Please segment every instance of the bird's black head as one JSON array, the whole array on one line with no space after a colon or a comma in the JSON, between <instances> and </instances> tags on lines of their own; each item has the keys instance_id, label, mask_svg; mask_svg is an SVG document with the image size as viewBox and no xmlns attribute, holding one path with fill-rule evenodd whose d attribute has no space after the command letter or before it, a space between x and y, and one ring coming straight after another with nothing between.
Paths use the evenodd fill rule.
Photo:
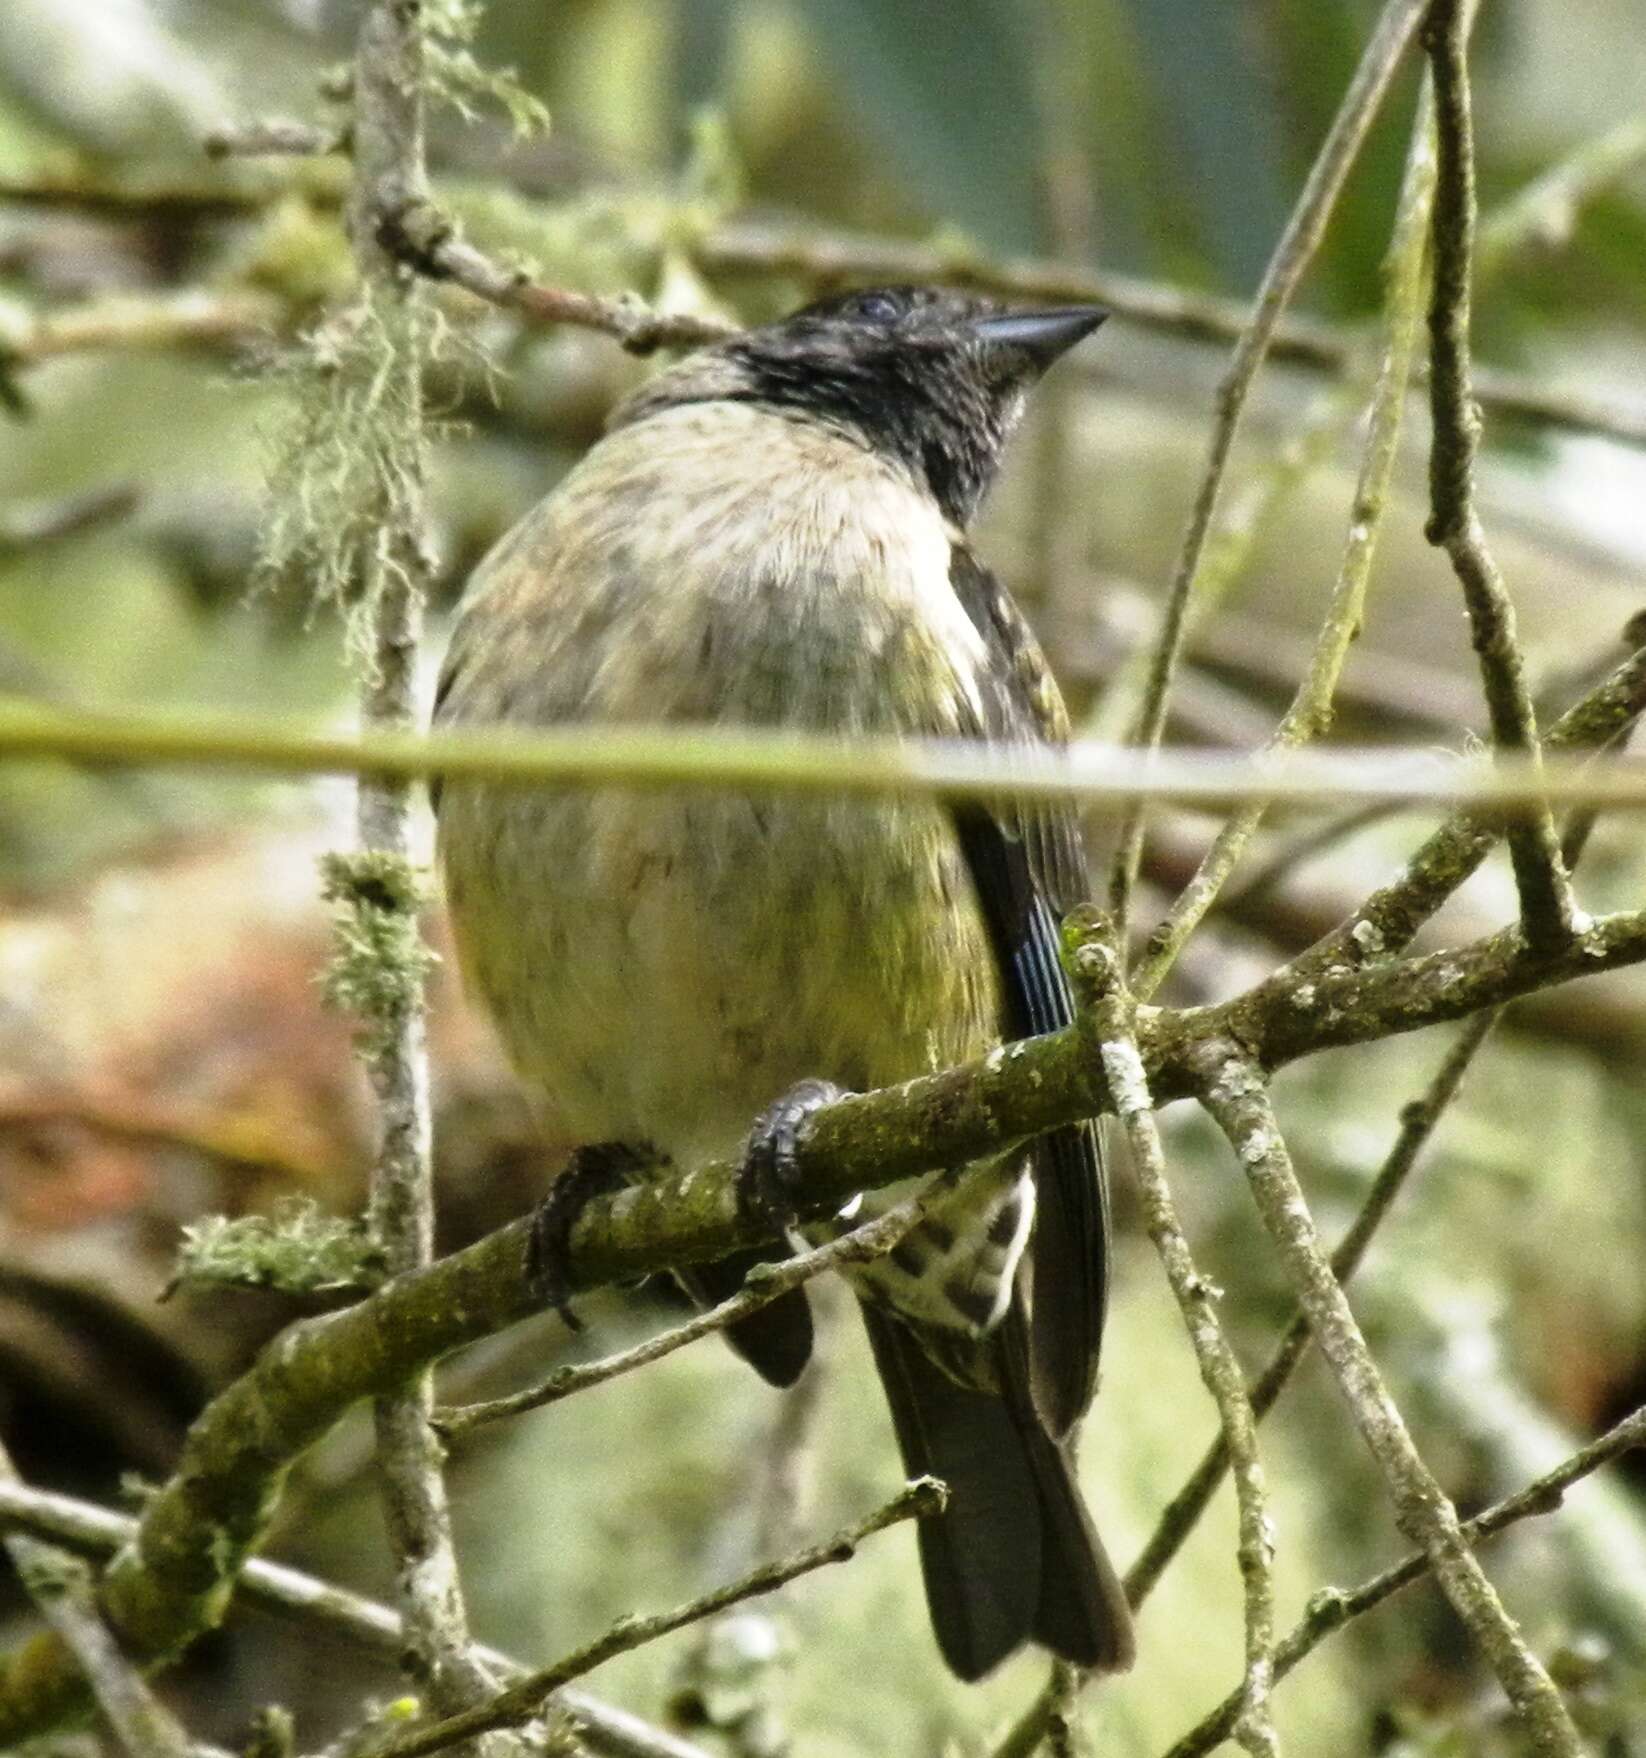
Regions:
<instances>
[{"instance_id":1,"label":"bird's black head","mask_svg":"<svg viewBox=\"0 0 1646 1758\"><path fill-rule=\"evenodd\" d=\"M698 394L753 401L810 414L845 429L902 463L929 488L947 515L962 525L970 518L995 474L1005 442L1018 421L1028 390L1054 360L1097 327L1107 314L1096 306L1009 309L992 301L937 289L897 286L861 290L816 302L777 322L744 332L708 352L718 357Z\"/></svg>"}]
</instances>

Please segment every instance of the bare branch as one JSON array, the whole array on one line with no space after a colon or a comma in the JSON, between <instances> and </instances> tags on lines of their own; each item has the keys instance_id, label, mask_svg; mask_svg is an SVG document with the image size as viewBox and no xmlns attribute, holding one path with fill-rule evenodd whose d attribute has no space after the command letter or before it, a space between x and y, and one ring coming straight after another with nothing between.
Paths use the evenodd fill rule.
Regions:
<instances>
[{"instance_id":1,"label":"bare branch","mask_svg":"<svg viewBox=\"0 0 1646 1758\"><path fill-rule=\"evenodd\" d=\"M537 323L575 325L613 336L631 353L644 355L662 347L694 347L735 334L735 326L688 314L655 314L637 299L607 300L583 292L537 284L524 270L502 267L459 237L451 222L424 197L382 214L377 239L399 262L432 280L456 284L490 303L518 312Z\"/></svg>"},{"instance_id":2,"label":"bare branch","mask_svg":"<svg viewBox=\"0 0 1646 1758\"><path fill-rule=\"evenodd\" d=\"M1390 1209L1441 1117L1460 1088L1467 1066L1497 1018L1497 1013L1482 1013L1471 1020L1422 1098L1403 1109L1401 1130L1361 1208L1331 1257L1332 1273L1345 1283L1353 1276L1377 1228ZM1226 1434L1221 1428L1197 1466L1163 1510L1150 1537L1125 1576L1126 1599L1134 1612L1140 1608L1205 1512L1230 1465ZM1250 1386L1250 1406L1254 1420L1260 1424L1278 1400L1307 1351L1311 1336L1307 1319L1299 1307L1295 1312L1263 1371ZM1029 1758L1044 1732L1049 1700L1044 1692L1026 1710L991 1758ZM1230 1713L1217 1738L1230 1738L1235 1716ZM1244 1694L1237 1689L1223 1707L1239 1702ZM1283 1676L1277 1649L1274 1680Z\"/></svg>"},{"instance_id":3,"label":"bare branch","mask_svg":"<svg viewBox=\"0 0 1646 1758\"><path fill-rule=\"evenodd\" d=\"M739 219L720 223L682 246L706 273L785 276L824 286L840 279L940 282L1017 298L1102 303L1128 322L1193 341L1224 344L1236 341L1251 324L1252 310L1241 302L1165 284L1038 259L991 260L964 243L844 235L813 228ZM304 163L299 176L180 177L173 168L51 167L0 177L0 201L171 221L250 215L297 190L319 207L336 207L342 193L342 165L324 159ZM1539 383L1519 373L1483 367L1476 372L1476 391L1483 405L1506 416L1573 432L1593 433L1630 445L1646 445L1646 409ZM1353 330L1307 317L1287 316L1275 327L1272 357L1319 371L1343 373L1360 357L1361 340ZM592 327L615 334L609 304L568 291L565 304L545 306L544 321L579 322L579 310L590 314ZM109 332L105 345L121 346L121 333Z\"/></svg>"},{"instance_id":4,"label":"bare branch","mask_svg":"<svg viewBox=\"0 0 1646 1758\"><path fill-rule=\"evenodd\" d=\"M374 1758L418 1758L490 1730L518 1726L540 1714L547 1699L566 1684L611 1659L697 1621L713 1616L740 1602L769 1592L821 1567L851 1560L862 1540L898 1522L940 1514L948 1492L933 1478L922 1478L911 1483L880 1509L827 1541L766 1564L693 1601L656 1615L623 1619L597 1639L507 1689L488 1702L391 1741L379 1749Z\"/></svg>"},{"instance_id":5,"label":"bare branch","mask_svg":"<svg viewBox=\"0 0 1646 1758\"><path fill-rule=\"evenodd\" d=\"M1424 0L1388 0L1264 274L1249 327L1243 332L1216 392L1214 424L1207 459L1173 574L1142 705L1130 742L1148 749L1157 746L1164 730L1169 694L1181 652L1187 608L1250 387L1268 351L1275 328L1320 241L1339 192L1421 16ZM1109 901L1124 940L1131 889L1139 866L1143 836L1143 809L1139 802L1123 817L1110 879Z\"/></svg>"},{"instance_id":6,"label":"bare branch","mask_svg":"<svg viewBox=\"0 0 1646 1758\"><path fill-rule=\"evenodd\" d=\"M1470 0L1436 0L1424 25L1424 44L1430 60L1437 109L1438 171L1433 230L1434 271L1430 312L1432 441L1430 460L1431 515L1425 530L1430 542L1445 548L1463 589L1495 741L1500 749L1518 751L1536 768L1541 747L1511 600L1489 551L1474 503L1474 466L1481 424L1470 386L1469 338L1475 202L1472 117L1467 65ZM1527 941L1538 948L1556 945L1572 932L1574 904L1551 811L1545 803L1514 813L1508 833Z\"/></svg>"},{"instance_id":7,"label":"bare branch","mask_svg":"<svg viewBox=\"0 0 1646 1758\"><path fill-rule=\"evenodd\" d=\"M1100 302L1129 323L1196 341L1223 344L1237 342L1254 321L1252 308L1238 301L1046 259L991 260L962 245L827 233L808 228L738 220L721 224L688 245L694 261L707 272L784 274L824 287L840 280L882 280L947 283L1003 296L1063 303ZM1599 433L1629 445L1646 445L1646 408L1551 389L1508 370L1480 368L1475 379L1480 401L1501 414L1573 431ZM1351 369L1363 351L1359 334L1306 316L1287 315L1276 325L1269 350L1275 359L1320 371L1339 373Z\"/></svg>"},{"instance_id":8,"label":"bare branch","mask_svg":"<svg viewBox=\"0 0 1646 1758\"><path fill-rule=\"evenodd\" d=\"M1462 1536L1456 1512L1417 1451L1397 1406L1389 1395L1321 1245L1259 1070L1230 1044L1202 1050L1202 1101L1224 1132L1250 1184L1262 1220L1277 1249L1321 1351L1332 1370L1359 1431L1381 1469L1400 1530L1423 1550L1446 1596L1476 1640L1538 1753L1553 1758L1581 1758L1582 1747L1568 1712L1548 1674L1524 1640Z\"/></svg>"},{"instance_id":9,"label":"bare branch","mask_svg":"<svg viewBox=\"0 0 1646 1758\"><path fill-rule=\"evenodd\" d=\"M43 312L19 324L0 328L0 371L16 370L75 353L109 348L130 349L241 345L261 339L287 326L289 318L284 302L273 296L252 290L187 288L169 292L109 295Z\"/></svg>"},{"instance_id":10,"label":"bare branch","mask_svg":"<svg viewBox=\"0 0 1646 1758\"><path fill-rule=\"evenodd\" d=\"M1646 1412L1646 1408L1633 1414L1531 1484L1461 1524L1462 1541L1473 1546L1526 1518L1556 1512L1567 1488L1629 1450L1646 1447ZM1433 1571L1429 1557L1419 1550L1351 1591L1328 1589L1314 1595L1302 1619L1280 1643L1276 1659L1276 1678L1284 1677L1326 1638ZM1241 1700L1236 1692L1172 1747L1166 1758L1201 1758L1229 1737Z\"/></svg>"},{"instance_id":11,"label":"bare branch","mask_svg":"<svg viewBox=\"0 0 1646 1758\"><path fill-rule=\"evenodd\" d=\"M209 158L264 156L318 156L347 151L351 142L346 134L291 119L269 118L246 123L223 125L208 132L201 143Z\"/></svg>"},{"instance_id":12,"label":"bare branch","mask_svg":"<svg viewBox=\"0 0 1646 1758\"><path fill-rule=\"evenodd\" d=\"M1581 145L1482 218L1478 228L1475 251L1475 283L1499 271L1511 257L1531 247L1553 248L1569 242L1584 205L1646 159L1646 119L1635 115Z\"/></svg>"},{"instance_id":13,"label":"bare branch","mask_svg":"<svg viewBox=\"0 0 1646 1758\"><path fill-rule=\"evenodd\" d=\"M125 518L137 507L141 493L134 483L115 482L44 501L11 503L0 507L0 557L53 544Z\"/></svg>"}]
</instances>

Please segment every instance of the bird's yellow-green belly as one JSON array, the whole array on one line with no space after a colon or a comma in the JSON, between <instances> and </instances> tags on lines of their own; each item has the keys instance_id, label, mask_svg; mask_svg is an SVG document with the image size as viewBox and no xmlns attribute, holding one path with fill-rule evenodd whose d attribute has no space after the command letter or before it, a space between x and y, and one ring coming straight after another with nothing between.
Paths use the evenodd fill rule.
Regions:
<instances>
[{"instance_id":1,"label":"bird's yellow-green belly","mask_svg":"<svg viewBox=\"0 0 1646 1758\"><path fill-rule=\"evenodd\" d=\"M942 810L928 804L624 793L499 793L473 786L450 788L441 818L444 861L463 970L498 1025L511 1057L555 1128L574 1139L647 1141L681 1159L735 1151L756 1113L798 1079L816 1076L859 1090L962 1061L998 1041L998 987L982 921L955 837Z\"/></svg>"}]
</instances>

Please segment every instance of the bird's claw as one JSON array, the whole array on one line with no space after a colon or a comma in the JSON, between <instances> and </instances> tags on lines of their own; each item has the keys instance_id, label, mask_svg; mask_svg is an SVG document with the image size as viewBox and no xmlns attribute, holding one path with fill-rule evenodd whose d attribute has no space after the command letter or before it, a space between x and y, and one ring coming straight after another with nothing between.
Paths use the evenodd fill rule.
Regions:
<instances>
[{"instance_id":1,"label":"bird's claw","mask_svg":"<svg viewBox=\"0 0 1646 1758\"><path fill-rule=\"evenodd\" d=\"M806 1079L793 1086L758 1117L750 1133L738 1179L739 1208L745 1217L779 1228L787 1226L797 1213L800 1177L796 1154L801 1132L814 1113L849 1095L843 1088L825 1079Z\"/></svg>"},{"instance_id":2,"label":"bird's claw","mask_svg":"<svg viewBox=\"0 0 1646 1758\"><path fill-rule=\"evenodd\" d=\"M571 1307L567 1265L571 1232L584 1207L595 1198L625 1187L643 1167L657 1163L657 1154L621 1141L585 1145L575 1150L534 1213L527 1253L527 1279L540 1305L554 1309L572 1331L584 1329Z\"/></svg>"}]
</instances>

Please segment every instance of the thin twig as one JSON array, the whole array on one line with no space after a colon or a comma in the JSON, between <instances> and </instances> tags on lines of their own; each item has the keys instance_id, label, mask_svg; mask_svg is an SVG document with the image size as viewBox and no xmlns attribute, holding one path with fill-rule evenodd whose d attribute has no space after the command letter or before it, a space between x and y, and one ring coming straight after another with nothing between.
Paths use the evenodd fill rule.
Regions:
<instances>
[{"instance_id":1,"label":"thin twig","mask_svg":"<svg viewBox=\"0 0 1646 1758\"><path fill-rule=\"evenodd\" d=\"M3 1541L19 1579L40 1612L71 1651L104 1717L130 1758L189 1758L190 1746L186 1732L169 1710L155 1697L136 1666L126 1657L106 1624L97 1603L90 1570L82 1560L43 1540L14 1530ZM0 1440L0 1490L25 1490L10 1454Z\"/></svg>"},{"instance_id":2,"label":"thin twig","mask_svg":"<svg viewBox=\"0 0 1646 1758\"><path fill-rule=\"evenodd\" d=\"M474 1708L416 1730L379 1748L374 1758L416 1758L492 1730L521 1725L540 1714L546 1701L566 1684L611 1659L690 1624L715 1615L740 1602L772 1591L801 1576L828 1565L849 1561L865 1538L903 1520L934 1516L942 1511L947 1495L945 1487L930 1477L913 1481L881 1508L823 1543L767 1563L693 1601L651 1616L624 1618L599 1637Z\"/></svg>"},{"instance_id":3,"label":"thin twig","mask_svg":"<svg viewBox=\"0 0 1646 1758\"><path fill-rule=\"evenodd\" d=\"M842 278L948 283L1017 298L1104 304L1123 320L1195 341L1226 344L1237 340L1251 323L1250 306L1191 290L1037 259L994 261L953 243L846 235L741 220L723 223L684 246L698 266L709 272L793 276L821 285ZM216 182L182 179L162 171L113 175L88 166L0 177L0 201L170 220L253 214L297 188L316 205L335 206L339 195L323 160L324 176L306 168L300 185L274 178ZM1636 446L1646 445L1646 407L1546 384L1511 370L1480 366L1474 380L1481 404L1505 417ZM75 348L149 346L224 338L219 330L182 324L168 331L159 311L138 323L141 308L175 302L184 306L259 300L250 292L187 288L147 299L129 295L133 322L113 322L91 311L74 318ZM1292 315L1275 327L1272 357L1318 371L1338 373L1351 369L1361 354L1361 338L1350 328ZM630 326L647 335L646 323L622 315L633 307L564 290L543 288L542 322L582 323L622 339ZM288 329L294 315L273 297L258 301L266 313L247 333ZM478 295L534 316L532 301L493 284ZM680 345L708 338L686 333L684 316L657 322L681 326Z\"/></svg>"},{"instance_id":4,"label":"thin twig","mask_svg":"<svg viewBox=\"0 0 1646 1758\"><path fill-rule=\"evenodd\" d=\"M452 283L493 304L518 312L536 323L573 325L611 335L629 352L644 355L662 347L696 347L735 334L735 326L689 314L658 314L636 299L608 300L584 292L536 283L525 270L500 265L463 240L454 229L453 223L423 196L382 214L378 228L378 241L399 263L434 281Z\"/></svg>"},{"instance_id":5,"label":"thin twig","mask_svg":"<svg viewBox=\"0 0 1646 1758\"><path fill-rule=\"evenodd\" d=\"M780 1397L766 1429L752 1449L731 1504L721 1511L704 1548L715 1574L793 1549L810 1523L815 1499L818 1430L824 1411L830 1363L827 1341L847 1292L837 1287L823 1289L813 1298L814 1348L805 1372ZM759 1607L736 1607L699 1625L675 1672L670 1697L673 1720L714 1729L729 1758L774 1758L794 1743L783 1723L780 1679L796 1652L787 1630L786 1595L779 1593Z\"/></svg>"},{"instance_id":6,"label":"thin twig","mask_svg":"<svg viewBox=\"0 0 1646 1758\"><path fill-rule=\"evenodd\" d=\"M257 121L223 125L208 132L201 143L209 158L264 156L319 156L348 150L350 142L346 133L291 119L269 118Z\"/></svg>"},{"instance_id":7,"label":"thin twig","mask_svg":"<svg viewBox=\"0 0 1646 1758\"><path fill-rule=\"evenodd\" d=\"M1462 1523L1459 1536L1471 1547L1527 1518L1556 1512L1568 1488L1625 1452L1646 1446L1646 1411L1640 1409L1526 1487ZM1425 1552L1417 1551L1351 1590L1326 1589L1313 1596L1303 1617L1278 1645L1275 1677L1283 1678L1329 1636L1432 1572L1433 1564ZM1201 1758L1229 1737L1241 1701L1235 1692L1172 1748L1166 1758Z\"/></svg>"},{"instance_id":8,"label":"thin twig","mask_svg":"<svg viewBox=\"0 0 1646 1758\"><path fill-rule=\"evenodd\" d=\"M252 342L289 326L290 313L279 298L253 290L186 288L168 292L106 295L43 312L14 326L0 327L0 370L26 367L71 354L94 350L167 348L205 343L218 346Z\"/></svg>"},{"instance_id":9,"label":"thin twig","mask_svg":"<svg viewBox=\"0 0 1646 1758\"><path fill-rule=\"evenodd\" d=\"M1292 435L1259 464L1250 478L1226 501L1208 535L1185 616L1184 654L1208 650L1223 638L1223 624L1208 626L1217 610L1246 575L1266 534L1274 529L1286 505L1338 450L1350 418L1360 410L1365 394L1358 374L1328 385L1304 413ZM1106 682L1101 697L1082 729L1087 737L1122 741L1137 719L1152 663L1149 648L1139 640ZM1197 673L1180 668L1171 703L1172 714L1181 719L1188 704L1183 700ZM1269 729L1266 718L1257 736L1232 742L1257 744ZM1273 644L1260 643L1266 661L1277 656ZM1057 646L1066 671L1067 639ZM1295 675L1295 667L1285 672L1288 683Z\"/></svg>"},{"instance_id":10,"label":"thin twig","mask_svg":"<svg viewBox=\"0 0 1646 1758\"><path fill-rule=\"evenodd\" d=\"M1380 1467L1400 1531L1423 1549L1447 1598L1477 1642L1531 1740L1533 1749L1545 1758L1581 1758L1582 1746L1562 1699L1462 1537L1456 1512L1416 1449L1401 1414L1387 1390L1319 1240L1259 1069L1230 1044L1204 1051L1202 1102L1222 1129L1251 1186L1259 1214L1276 1247L1323 1356L1331 1368L1358 1429Z\"/></svg>"},{"instance_id":11,"label":"thin twig","mask_svg":"<svg viewBox=\"0 0 1646 1758\"><path fill-rule=\"evenodd\" d=\"M304 1621L345 1637L394 1666L403 1659L406 1639L404 1620L389 1607L286 1566L255 1557L246 1563L237 1581L237 1596L275 1613ZM58 1541L95 1556L108 1556L133 1543L139 1533L139 1520L75 1498L10 1482L0 1473L0 1525ZM631 1713L569 1688L561 1700L580 1725L587 1745L610 1758L708 1758L701 1749ZM519 1677L527 1670L522 1662L496 1649L476 1644L475 1656L500 1679Z\"/></svg>"},{"instance_id":12,"label":"thin twig","mask_svg":"<svg viewBox=\"0 0 1646 1758\"><path fill-rule=\"evenodd\" d=\"M1238 1515L1237 1559L1242 1583L1245 1627L1245 1670L1235 1739L1253 1758L1273 1758L1280 1751L1269 1707L1275 1644L1274 1531L1256 1437L1256 1420L1240 1364L1217 1316L1218 1291L1198 1270L1172 1200L1151 1090L1135 1038L1135 1005L1125 988L1124 958L1112 925L1092 912L1081 918L1071 917L1065 930L1074 949L1069 964L1082 990L1082 1025L1092 1036L1105 1073L1115 1113L1127 1138L1145 1226L1164 1268L1206 1388L1214 1402L1235 1481Z\"/></svg>"},{"instance_id":13,"label":"thin twig","mask_svg":"<svg viewBox=\"0 0 1646 1758\"><path fill-rule=\"evenodd\" d=\"M1401 953L1421 928L1479 867L1502 834L1501 818L1467 805L1457 810L1423 842L1395 878L1377 889L1346 920L1288 967L1293 977L1306 980ZM1646 709L1646 649L1640 648L1561 716L1544 739L1545 752L1573 755L1607 746L1628 730ZM1553 773L1545 757L1544 773Z\"/></svg>"},{"instance_id":14,"label":"thin twig","mask_svg":"<svg viewBox=\"0 0 1646 1758\"><path fill-rule=\"evenodd\" d=\"M1422 36L1430 60L1437 112L1438 172L1433 224L1433 288L1429 315L1433 436L1430 458L1431 511L1425 535L1446 551L1463 590L1495 742L1499 749L1520 752L1535 770L1541 747L1511 600L1489 551L1474 502L1474 467L1481 425L1470 384L1469 340L1475 201L1472 115L1467 66L1469 0L1434 0ZM1543 950L1559 944L1573 932L1574 903L1550 808L1545 804L1526 807L1511 817L1508 833L1527 943Z\"/></svg>"},{"instance_id":15,"label":"thin twig","mask_svg":"<svg viewBox=\"0 0 1646 1758\"><path fill-rule=\"evenodd\" d=\"M537 1385L493 1400L437 1410L435 1420L440 1432L451 1439L482 1425L537 1409L657 1361L700 1338L725 1329L820 1274L846 1266L870 1262L894 1249L922 1216L933 1192L924 1189L868 1222L820 1246L782 1260L754 1265L736 1294L680 1324L608 1357L560 1368Z\"/></svg>"},{"instance_id":16,"label":"thin twig","mask_svg":"<svg viewBox=\"0 0 1646 1758\"><path fill-rule=\"evenodd\" d=\"M1280 845L1225 898L1226 910L1250 909L1300 869L1324 853L1352 839L1366 829L1395 815L1400 809L1384 802L1357 806L1307 830Z\"/></svg>"},{"instance_id":17,"label":"thin twig","mask_svg":"<svg viewBox=\"0 0 1646 1758\"><path fill-rule=\"evenodd\" d=\"M688 245L695 262L707 272L791 275L820 287L840 280L930 282L969 287L1002 297L1105 305L1120 319L1196 342L1237 343L1254 321L1251 305L1164 284L1038 259L991 260L963 245L821 232L812 228L736 220L725 222ZM1480 368L1475 388L1483 404L1504 415L1577 432L1597 433L1634 446L1646 445L1646 407L1553 389L1509 370ZM1269 349L1273 358L1319 371L1339 373L1352 370L1364 351L1359 333L1311 318L1288 314L1276 324Z\"/></svg>"},{"instance_id":18,"label":"thin twig","mask_svg":"<svg viewBox=\"0 0 1646 1758\"><path fill-rule=\"evenodd\" d=\"M1267 747L1272 753L1296 748L1323 734L1331 723L1336 687L1362 623L1366 594L1399 446L1401 424L1422 299L1426 237L1435 186L1433 111L1427 89L1418 111L1385 268L1387 288L1384 328L1366 435L1344 551L1307 671ZM1257 801L1241 809L1222 829L1192 879L1149 938L1132 979L1133 992L1144 1002L1153 997L1191 934L1210 909L1262 822L1266 806Z\"/></svg>"},{"instance_id":19,"label":"thin twig","mask_svg":"<svg viewBox=\"0 0 1646 1758\"><path fill-rule=\"evenodd\" d=\"M1250 387L1269 349L1274 330L1321 239L1340 190L1422 14L1424 0L1388 0L1262 279L1250 324L1237 343L1215 396L1215 418L1205 466L1173 573L1143 701L1130 741L1148 750L1158 745L1164 728L1171 685L1181 653L1187 608ZM1131 889L1141 860L1144 809L1138 802L1122 818L1110 880L1109 901L1124 941Z\"/></svg>"},{"instance_id":20,"label":"thin twig","mask_svg":"<svg viewBox=\"0 0 1646 1758\"><path fill-rule=\"evenodd\" d=\"M1471 1019L1423 1096L1403 1109L1400 1133L1355 1218L1331 1257L1331 1269L1342 1283L1352 1279L1374 1235L1406 1181L1449 1104L1457 1094L1470 1061L1499 1015L1488 1011ZM1198 1465L1162 1511L1152 1534L1123 1578L1128 1603L1134 1612L1140 1609L1205 1512L1230 1466L1226 1433L1220 1428ZM1250 1384L1250 1406L1254 1422L1261 1423L1275 1405L1307 1351L1311 1333L1301 1307L1293 1315L1262 1373ZM1043 1734L1049 1705L1044 1692L1030 1704L990 1758L1029 1758ZM1233 1717L1219 1737L1229 1738ZM1282 1676L1277 1654L1274 1681Z\"/></svg>"},{"instance_id":21,"label":"thin twig","mask_svg":"<svg viewBox=\"0 0 1646 1758\"><path fill-rule=\"evenodd\" d=\"M1496 1009L1477 1014L1466 1025L1423 1095L1403 1108L1399 1133L1354 1219L1332 1254L1329 1267L1341 1285L1355 1275L1372 1239L1409 1178L1445 1112L1459 1092L1468 1066L1500 1016ZM1134 1610L1143 1603L1208 1506L1230 1464L1227 1443L1220 1432L1180 1490L1163 1509L1154 1531L1125 1576L1127 1597ZM1260 1423L1277 1402L1307 1352L1311 1337L1308 1320L1300 1306L1292 1315L1267 1364L1250 1387L1253 1415Z\"/></svg>"}]
</instances>

